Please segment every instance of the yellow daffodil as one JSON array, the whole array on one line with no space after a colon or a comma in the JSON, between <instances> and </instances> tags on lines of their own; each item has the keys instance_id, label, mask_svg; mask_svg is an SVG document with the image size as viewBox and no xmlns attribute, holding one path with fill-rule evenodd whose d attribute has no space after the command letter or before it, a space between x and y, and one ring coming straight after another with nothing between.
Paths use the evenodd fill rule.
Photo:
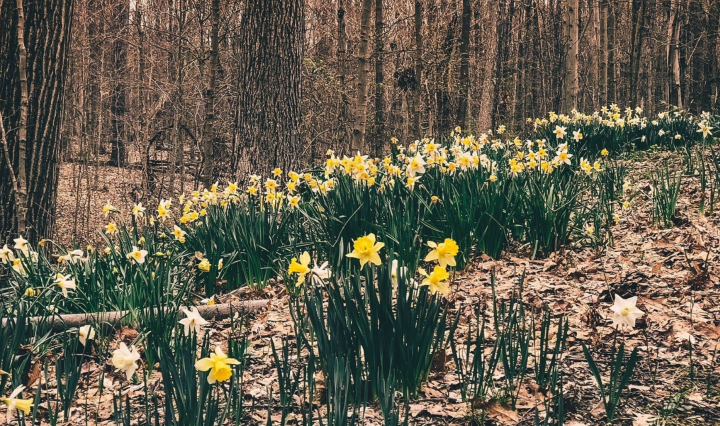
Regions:
<instances>
[{"instance_id":1,"label":"yellow daffodil","mask_svg":"<svg viewBox=\"0 0 720 426\"><path fill-rule=\"evenodd\" d=\"M290 264L288 268L288 274L292 274L295 273L299 274L296 286L302 285L305 281L306 276L311 270L309 266L311 259L309 253L306 251L300 255L299 261L298 263L298 259L293 257Z\"/></svg>"},{"instance_id":2,"label":"yellow daffodil","mask_svg":"<svg viewBox=\"0 0 720 426\"><path fill-rule=\"evenodd\" d=\"M222 382L228 380L232 375L232 370L231 365L237 365L241 363L237 360L229 357L224 353L220 347L216 347L215 352L210 354L210 357L200 359L196 362L195 367L198 371L204 372L209 370L209 372L207 380L209 384L213 384L217 382Z\"/></svg>"},{"instance_id":3,"label":"yellow daffodil","mask_svg":"<svg viewBox=\"0 0 720 426\"><path fill-rule=\"evenodd\" d=\"M448 295L450 290L446 281L449 277L449 274L444 267L439 266L435 266L433 272L429 274L422 268L418 269L418 272L425 277L421 284L424 286L428 286L432 294L439 292L444 295Z\"/></svg>"},{"instance_id":4,"label":"yellow daffodil","mask_svg":"<svg viewBox=\"0 0 720 426\"><path fill-rule=\"evenodd\" d=\"M208 259L203 258L198 265L198 269L203 272L209 272L211 268L211 265Z\"/></svg>"},{"instance_id":5,"label":"yellow daffodil","mask_svg":"<svg viewBox=\"0 0 720 426\"><path fill-rule=\"evenodd\" d=\"M385 244L381 242L376 242L376 238L373 233L361 237L354 241L354 248L352 252L346 255L347 257L359 259L361 268L368 262L377 265L381 265L381 260L379 256L379 250L384 247Z\"/></svg>"},{"instance_id":6,"label":"yellow daffodil","mask_svg":"<svg viewBox=\"0 0 720 426\"><path fill-rule=\"evenodd\" d=\"M458 254L459 248L455 240L447 238L442 243L438 244L434 242L430 241L426 244L430 247L434 249L426 256L425 261L438 261L439 265L444 268L447 266L455 266L456 264L455 256Z\"/></svg>"}]
</instances>

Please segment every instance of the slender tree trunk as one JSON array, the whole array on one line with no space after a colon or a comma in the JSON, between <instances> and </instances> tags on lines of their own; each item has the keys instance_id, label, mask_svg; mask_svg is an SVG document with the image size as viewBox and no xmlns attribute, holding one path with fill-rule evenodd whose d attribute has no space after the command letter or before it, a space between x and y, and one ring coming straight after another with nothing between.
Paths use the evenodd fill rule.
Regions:
<instances>
[{"instance_id":1,"label":"slender tree trunk","mask_svg":"<svg viewBox=\"0 0 720 426\"><path fill-rule=\"evenodd\" d=\"M615 0L607 0L608 4L607 33L607 59L608 65L607 76L607 103L612 103L617 102L616 95L616 83L615 40L616 40L615 27L616 20L615 19Z\"/></svg>"},{"instance_id":2,"label":"slender tree trunk","mask_svg":"<svg viewBox=\"0 0 720 426\"><path fill-rule=\"evenodd\" d=\"M16 196L16 220L17 232L20 234L26 234L27 200L27 124L29 96L28 90L27 67L27 52L24 39L25 29L25 17L24 13L23 0L17 0L17 33L18 67L18 79L20 99L20 110L17 133L18 161L16 180L17 178L17 184L15 188Z\"/></svg>"},{"instance_id":3,"label":"slender tree trunk","mask_svg":"<svg viewBox=\"0 0 720 426\"><path fill-rule=\"evenodd\" d=\"M669 96L668 102L671 105L682 107L681 75L680 70L679 47L680 26L678 17L679 9L678 0L671 0L670 5L670 13L667 26L668 37L667 46L667 70L669 86L668 92Z\"/></svg>"},{"instance_id":4,"label":"slender tree trunk","mask_svg":"<svg viewBox=\"0 0 720 426\"><path fill-rule=\"evenodd\" d=\"M600 104L604 106L608 104L608 64L607 60L608 56L608 34L607 30L608 20L608 0L595 0L599 2L599 48L597 53L599 60L599 94Z\"/></svg>"},{"instance_id":5,"label":"slender tree trunk","mask_svg":"<svg viewBox=\"0 0 720 426\"><path fill-rule=\"evenodd\" d=\"M373 135L374 139L373 143L374 153L377 157L381 156L385 145L385 96L384 73L384 27L383 0L375 0L375 47L374 51L375 61L375 115L373 131Z\"/></svg>"},{"instance_id":6,"label":"slender tree trunk","mask_svg":"<svg viewBox=\"0 0 720 426\"><path fill-rule=\"evenodd\" d=\"M565 62L565 86L562 111L567 112L577 108L578 86L578 64L579 42L578 14L579 6L579 0L565 0L564 19L566 45Z\"/></svg>"},{"instance_id":7,"label":"slender tree trunk","mask_svg":"<svg viewBox=\"0 0 720 426\"><path fill-rule=\"evenodd\" d=\"M340 145L345 146L346 141L350 140L346 131L346 126L351 112L346 81L347 73L347 51L348 47L345 14L346 16L345 4L345 0L338 0L337 18L338 32L337 54L338 58L338 70L341 98L341 105L339 117L339 122L342 127Z\"/></svg>"},{"instance_id":8,"label":"slender tree trunk","mask_svg":"<svg viewBox=\"0 0 720 426\"><path fill-rule=\"evenodd\" d=\"M369 71L368 54L368 48L370 36L370 24L373 0L363 0L361 11L360 34L360 40L358 50L358 78L356 99L354 111L354 117L353 142L351 148L353 152L362 151L364 147L365 138L367 126L368 80Z\"/></svg>"},{"instance_id":9,"label":"slender tree trunk","mask_svg":"<svg viewBox=\"0 0 720 426\"><path fill-rule=\"evenodd\" d=\"M630 65L630 76L629 93L631 105L636 106L638 102L639 86L640 66L642 58L642 49L644 34L644 30L646 10L646 0L632 0L631 8L632 8L631 44Z\"/></svg>"},{"instance_id":10,"label":"slender tree trunk","mask_svg":"<svg viewBox=\"0 0 720 426\"><path fill-rule=\"evenodd\" d=\"M304 38L304 0L247 0L239 33L243 48L240 55L240 82L238 132L243 154L239 172L267 172L274 167L279 167L286 171L300 165L302 147L300 114L301 72Z\"/></svg>"},{"instance_id":11,"label":"slender tree trunk","mask_svg":"<svg viewBox=\"0 0 720 426\"><path fill-rule=\"evenodd\" d=\"M210 57L209 80L205 95L205 119L203 129L203 138L202 147L203 153L202 182L206 189L211 187L214 177L214 171L215 157L214 153L215 135L215 98L218 63L219 37L220 0L212 0L211 21L211 38Z\"/></svg>"},{"instance_id":12,"label":"slender tree trunk","mask_svg":"<svg viewBox=\"0 0 720 426\"><path fill-rule=\"evenodd\" d=\"M462 13L461 24L460 47L460 60L459 83L459 102L457 116L457 124L463 128L467 127L466 126L468 107L469 85L469 54L470 32L471 18L472 14L470 0L462 0Z\"/></svg>"},{"instance_id":13,"label":"slender tree trunk","mask_svg":"<svg viewBox=\"0 0 720 426\"><path fill-rule=\"evenodd\" d=\"M412 98L411 116L412 124L411 128L413 136L418 138L422 136L421 134L422 88L423 82L422 75L423 67L422 63L423 47L422 25L423 23L423 0L415 0L414 7L414 25L415 51L414 63L415 75L415 85L413 89Z\"/></svg>"},{"instance_id":14,"label":"slender tree trunk","mask_svg":"<svg viewBox=\"0 0 720 426\"><path fill-rule=\"evenodd\" d=\"M127 160L125 123L126 101L125 71L127 64L127 43L125 33L125 28L128 22L128 17L129 9L128 0L117 0L113 21L116 26L114 34L113 49L112 51L114 63L114 86L111 97L111 151L109 165L121 167L125 166Z\"/></svg>"}]
</instances>

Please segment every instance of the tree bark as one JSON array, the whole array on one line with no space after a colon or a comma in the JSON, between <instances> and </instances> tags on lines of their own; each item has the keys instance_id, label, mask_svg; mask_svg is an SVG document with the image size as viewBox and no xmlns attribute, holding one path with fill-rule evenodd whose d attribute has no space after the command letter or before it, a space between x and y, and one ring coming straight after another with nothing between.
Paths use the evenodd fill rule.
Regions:
<instances>
[{"instance_id":1,"label":"tree bark","mask_svg":"<svg viewBox=\"0 0 720 426\"><path fill-rule=\"evenodd\" d=\"M240 174L250 171L260 173L266 172L277 166L286 171L299 164L302 146L300 117L301 72L304 38L304 0L248 0L245 6L240 31L240 37L243 48L240 55L238 138L243 155L239 169Z\"/></svg>"},{"instance_id":2,"label":"tree bark","mask_svg":"<svg viewBox=\"0 0 720 426\"><path fill-rule=\"evenodd\" d=\"M461 34L460 39L460 60L459 83L459 100L457 116L457 124L465 129L467 120L469 88L469 47L470 39L471 9L470 0L462 0Z\"/></svg>"},{"instance_id":3,"label":"tree bark","mask_svg":"<svg viewBox=\"0 0 720 426\"><path fill-rule=\"evenodd\" d=\"M579 0L565 0L564 19L566 45L565 60L565 86L562 111L567 113L577 108L578 86L578 64L579 42L578 14L579 4Z\"/></svg>"},{"instance_id":4,"label":"tree bark","mask_svg":"<svg viewBox=\"0 0 720 426\"><path fill-rule=\"evenodd\" d=\"M127 64L127 44L125 30L129 17L129 9L128 0L116 0L116 4L113 19L115 26L113 35L114 37L112 50L114 71L114 87L111 94L111 151L109 165L114 166L125 167L127 159L127 144L125 127L126 95L125 75Z\"/></svg>"},{"instance_id":5,"label":"tree bark","mask_svg":"<svg viewBox=\"0 0 720 426\"><path fill-rule=\"evenodd\" d=\"M339 116L339 121L343 129L340 135L341 137L340 142L342 146L349 142L352 136L347 134L346 129L346 125L351 114L346 80L347 78L347 52L348 46L347 37L345 0L338 0L337 18L338 32L337 50L338 62L338 77L340 85L341 100L341 104Z\"/></svg>"},{"instance_id":6,"label":"tree bark","mask_svg":"<svg viewBox=\"0 0 720 426\"><path fill-rule=\"evenodd\" d=\"M42 237L50 237L53 230L58 171L57 164L64 99L64 86L66 79L67 57L74 1L70 0L46 0L39 2L0 2L0 22L4 22L0 35L0 93L0 108L3 112L10 163L4 154L0 156L0 238L4 239L18 232L17 216L19 212L26 217L25 237L32 242ZM27 199L25 205L18 205L10 176L11 167L18 177L25 170L25 184L17 183L26 189ZM20 38L26 54L21 53ZM21 64L21 55L25 55L25 64ZM19 29L19 22L22 32L7 29Z\"/></svg>"},{"instance_id":7,"label":"tree bark","mask_svg":"<svg viewBox=\"0 0 720 426\"><path fill-rule=\"evenodd\" d=\"M597 53L599 62L599 94L600 104L604 106L608 104L608 64L607 60L608 56L608 34L607 30L608 20L608 0L595 0L599 2L599 48Z\"/></svg>"},{"instance_id":8,"label":"tree bark","mask_svg":"<svg viewBox=\"0 0 720 426\"><path fill-rule=\"evenodd\" d=\"M373 0L363 0L361 10L360 33L360 39L358 49L358 78L356 99L354 111L354 120L353 139L351 149L353 152L362 151L364 147L367 126L368 82L369 69L368 56L368 48L370 36L370 24Z\"/></svg>"},{"instance_id":9,"label":"tree bark","mask_svg":"<svg viewBox=\"0 0 720 426\"><path fill-rule=\"evenodd\" d=\"M375 114L373 126L373 152L376 157L381 157L385 143L385 96L384 73L384 25L383 0L375 0L375 31L374 38L375 44L374 48L375 64Z\"/></svg>"},{"instance_id":10,"label":"tree bark","mask_svg":"<svg viewBox=\"0 0 720 426\"><path fill-rule=\"evenodd\" d=\"M208 85L205 94L205 119L203 127L203 140L202 147L203 153L202 182L205 188L210 188L214 179L214 171L215 157L214 153L215 135L215 98L218 63L219 37L220 0L212 0L211 15L211 33L210 64L208 80Z\"/></svg>"},{"instance_id":11,"label":"tree bark","mask_svg":"<svg viewBox=\"0 0 720 426\"><path fill-rule=\"evenodd\" d=\"M413 96L411 116L412 124L411 129L414 137L421 138L421 132L422 90L423 81L422 76L423 67L422 63L423 47L422 25L423 23L423 0L415 0L414 7L414 27L415 55L414 59L415 79L415 84L412 95Z\"/></svg>"},{"instance_id":12,"label":"tree bark","mask_svg":"<svg viewBox=\"0 0 720 426\"><path fill-rule=\"evenodd\" d=\"M667 69L669 90L668 88L669 97L668 101L670 105L682 107L682 98L679 50L679 44L680 28L678 16L679 10L678 0L671 0L670 5L670 13L667 25Z\"/></svg>"}]
</instances>

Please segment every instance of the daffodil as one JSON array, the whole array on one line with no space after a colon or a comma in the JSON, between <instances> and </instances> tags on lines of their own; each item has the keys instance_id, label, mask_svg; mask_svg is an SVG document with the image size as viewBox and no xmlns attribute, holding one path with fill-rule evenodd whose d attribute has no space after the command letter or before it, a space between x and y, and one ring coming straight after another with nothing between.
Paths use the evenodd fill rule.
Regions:
<instances>
[{"instance_id":1,"label":"daffodil","mask_svg":"<svg viewBox=\"0 0 720 426\"><path fill-rule=\"evenodd\" d=\"M130 259L134 260L137 264L143 264L148 253L146 250L140 250L137 246L133 246L133 250L129 253L127 254L127 258Z\"/></svg>"},{"instance_id":2,"label":"daffodil","mask_svg":"<svg viewBox=\"0 0 720 426\"><path fill-rule=\"evenodd\" d=\"M118 209L111 205L109 201L103 206L103 212L106 219L108 217L110 213L116 212L119 210Z\"/></svg>"},{"instance_id":3,"label":"daffodil","mask_svg":"<svg viewBox=\"0 0 720 426\"><path fill-rule=\"evenodd\" d=\"M93 340L95 336L95 331L92 326L88 324L83 326L78 329L78 338L80 342L83 346L87 346L87 340Z\"/></svg>"},{"instance_id":4,"label":"daffodil","mask_svg":"<svg viewBox=\"0 0 720 426\"><path fill-rule=\"evenodd\" d=\"M63 294L67 299L68 295L68 290L74 290L76 287L75 281L73 280L71 276L67 275L67 276L61 274L57 274L54 282L61 290Z\"/></svg>"},{"instance_id":5,"label":"daffodil","mask_svg":"<svg viewBox=\"0 0 720 426\"><path fill-rule=\"evenodd\" d=\"M438 261L439 265L444 268L448 266L456 266L455 256L458 254L459 248L455 240L447 238L443 242L438 244L434 242L430 241L426 244L432 249L425 258L425 261Z\"/></svg>"},{"instance_id":6,"label":"daffodil","mask_svg":"<svg viewBox=\"0 0 720 426\"><path fill-rule=\"evenodd\" d=\"M0 260L3 264L7 264L11 263L14 259L14 255L12 251L8 247L6 243L0 250Z\"/></svg>"},{"instance_id":7,"label":"daffodil","mask_svg":"<svg viewBox=\"0 0 720 426\"><path fill-rule=\"evenodd\" d=\"M198 265L198 269L203 272L209 272L211 268L211 265L208 259L203 258Z\"/></svg>"},{"instance_id":8,"label":"daffodil","mask_svg":"<svg viewBox=\"0 0 720 426\"><path fill-rule=\"evenodd\" d=\"M637 318L641 317L645 313L636 307L637 300L637 296L635 296L625 299L616 294L614 301L614 305L609 309L614 313L612 318L614 326L629 326L630 328L634 328L636 323Z\"/></svg>"},{"instance_id":9,"label":"daffodil","mask_svg":"<svg viewBox=\"0 0 720 426\"><path fill-rule=\"evenodd\" d=\"M201 327L209 324L209 322L203 318L198 311L197 307L192 307L192 311L185 308L181 308L187 317L180 320L178 322L184 326L184 334L189 337L191 330L198 334L201 328Z\"/></svg>"},{"instance_id":10,"label":"daffodil","mask_svg":"<svg viewBox=\"0 0 720 426\"><path fill-rule=\"evenodd\" d=\"M146 209L147 208L143 207L142 203L139 203L133 206L132 212L133 216L137 218L141 218L144 217Z\"/></svg>"},{"instance_id":11,"label":"daffodil","mask_svg":"<svg viewBox=\"0 0 720 426\"><path fill-rule=\"evenodd\" d=\"M564 138L566 134L566 127L558 126L555 127L554 133L558 139L564 139Z\"/></svg>"},{"instance_id":12,"label":"daffodil","mask_svg":"<svg viewBox=\"0 0 720 426\"><path fill-rule=\"evenodd\" d=\"M130 381L138 367L137 361L140 359L140 355L134 346L129 349L124 342L120 342L120 347L113 352L112 363L116 369L125 373L128 381Z\"/></svg>"},{"instance_id":13,"label":"daffodil","mask_svg":"<svg viewBox=\"0 0 720 426\"><path fill-rule=\"evenodd\" d=\"M10 396L1 399L3 403L7 405L7 415L6 420L8 424L12 423L14 413L16 409L24 412L25 415L29 415L33 404L33 399L24 399L16 398L21 394L25 387L21 385L14 389Z\"/></svg>"},{"instance_id":14,"label":"daffodil","mask_svg":"<svg viewBox=\"0 0 720 426\"><path fill-rule=\"evenodd\" d=\"M448 295L450 290L446 281L449 277L449 274L443 266L435 266L433 272L428 274L424 268L419 268L418 271L421 275L425 277L421 284L424 286L428 286L432 294L439 292L444 295Z\"/></svg>"},{"instance_id":15,"label":"daffodil","mask_svg":"<svg viewBox=\"0 0 720 426\"><path fill-rule=\"evenodd\" d=\"M111 235L116 234L118 230L117 229L117 225L114 223L108 223L106 226L106 234Z\"/></svg>"},{"instance_id":16,"label":"daffodil","mask_svg":"<svg viewBox=\"0 0 720 426\"><path fill-rule=\"evenodd\" d=\"M361 268L368 262L377 265L381 265L381 260L379 256L379 250L383 248L385 244L381 242L376 243L376 239L375 235L371 233L355 240L353 246L353 251L345 256L352 258L359 259Z\"/></svg>"},{"instance_id":17,"label":"daffodil","mask_svg":"<svg viewBox=\"0 0 720 426\"><path fill-rule=\"evenodd\" d=\"M185 238L186 232L176 225L175 224L173 231L173 235L176 241L180 241L178 242L183 243L185 242Z\"/></svg>"},{"instance_id":18,"label":"daffodil","mask_svg":"<svg viewBox=\"0 0 720 426\"><path fill-rule=\"evenodd\" d=\"M210 354L210 357L200 359L196 362L195 367L198 371L204 372L210 370L207 378L208 384L213 384L217 382L222 382L228 380L232 375L232 370L231 365L237 365L241 363L238 360L228 357L219 346L215 348L215 352Z\"/></svg>"},{"instance_id":19,"label":"daffodil","mask_svg":"<svg viewBox=\"0 0 720 426\"><path fill-rule=\"evenodd\" d=\"M302 285L305 281L306 276L311 270L309 266L311 259L309 253L306 251L300 255L299 262L297 258L293 257L290 264L288 268L288 274L298 273L298 279L296 283L296 287Z\"/></svg>"}]
</instances>

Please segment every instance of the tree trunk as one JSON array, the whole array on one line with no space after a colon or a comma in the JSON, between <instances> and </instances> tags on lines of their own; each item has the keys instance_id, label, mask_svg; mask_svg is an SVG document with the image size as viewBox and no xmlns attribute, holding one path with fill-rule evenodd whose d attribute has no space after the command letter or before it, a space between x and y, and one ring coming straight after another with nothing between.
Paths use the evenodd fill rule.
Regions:
<instances>
[{"instance_id":1,"label":"tree trunk","mask_svg":"<svg viewBox=\"0 0 720 426\"><path fill-rule=\"evenodd\" d=\"M616 73L615 50L615 32L616 28L615 11L615 0L607 0L608 7L607 30L607 61L608 65L607 74L607 102L608 104L617 102L616 95Z\"/></svg>"},{"instance_id":2,"label":"tree trunk","mask_svg":"<svg viewBox=\"0 0 720 426\"><path fill-rule=\"evenodd\" d=\"M578 84L578 64L579 42L578 14L579 4L579 0L566 0L564 12L564 25L566 45L565 62L565 86L562 111L566 113L577 108Z\"/></svg>"},{"instance_id":3,"label":"tree trunk","mask_svg":"<svg viewBox=\"0 0 720 426\"><path fill-rule=\"evenodd\" d=\"M678 17L679 9L678 0L671 0L670 7L670 14L668 19L667 30L668 37L667 46L667 69L669 90L668 88L669 97L668 101L670 105L682 107L681 78L680 70L679 47L680 26Z\"/></svg>"},{"instance_id":4,"label":"tree trunk","mask_svg":"<svg viewBox=\"0 0 720 426\"><path fill-rule=\"evenodd\" d=\"M373 130L373 152L376 157L381 157L385 143L385 96L384 73L384 27L383 0L375 0L375 32L374 36L375 42L374 50L375 62L375 114Z\"/></svg>"},{"instance_id":5,"label":"tree trunk","mask_svg":"<svg viewBox=\"0 0 720 426\"><path fill-rule=\"evenodd\" d=\"M208 84L205 95L205 119L203 127L203 138L202 147L203 153L202 182L205 188L210 188L214 179L214 171L215 157L214 153L215 135L215 98L218 62L219 36L220 0L212 0L211 21L211 33L210 64L208 80Z\"/></svg>"},{"instance_id":6,"label":"tree trunk","mask_svg":"<svg viewBox=\"0 0 720 426\"><path fill-rule=\"evenodd\" d=\"M631 44L630 65L630 82L629 87L630 105L637 106L638 102L640 66L642 55L642 47L644 35L644 31L646 11L646 0L632 0L631 8L632 8Z\"/></svg>"},{"instance_id":7,"label":"tree trunk","mask_svg":"<svg viewBox=\"0 0 720 426\"><path fill-rule=\"evenodd\" d=\"M53 229L58 172L57 161L64 100L64 89L73 4L72 0L46 0L40 2L0 1L0 21L4 25L0 35L0 91L0 107L3 113L7 141L8 155L0 155L0 238L6 238L18 232L17 214L24 214L26 222L25 237L32 242L51 234ZM12 184L11 169L18 176L25 170L24 186L27 196L26 205L18 205ZM19 29L21 34L5 29ZM24 65L22 57L26 56Z\"/></svg>"},{"instance_id":8,"label":"tree trunk","mask_svg":"<svg viewBox=\"0 0 720 426\"><path fill-rule=\"evenodd\" d=\"M461 36L460 37L460 60L459 83L459 102L457 116L457 124L464 129L466 126L469 98L469 48L470 38L471 10L470 0L462 0Z\"/></svg>"},{"instance_id":9,"label":"tree trunk","mask_svg":"<svg viewBox=\"0 0 720 426\"><path fill-rule=\"evenodd\" d=\"M245 5L240 31L240 37L243 48L240 55L238 138L243 154L238 172L264 173L276 166L286 171L300 165L302 142L300 130L301 82L301 72L304 38L304 0L248 0Z\"/></svg>"},{"instance_id":10,"label":"tree trunk","mask_svg":"<svg viewBox=\"0 0 720 426\"><path fill-rule=\"evenodd\" d=\"M413 89L412 98L411 116L412 123L411 130L414 137L418 138L422 137L421 130L422 92L422 71L423 39L422 34L423 12L423 0L415 0L414 9L414 25L415 51L414 65L415 71L415 85Z\"/></svg>"},{"instance_id":11,"label":"tree trunk","mask_svg":"<svg viewBox=\"0 0 720 426\"><path fill-rule=\"evenodd\" d=\"M347 73L347 54L348 44L347 39L345 0L338 0L337 16L338 34L337 48L339 81L340 85L341 101L339 120L342 130L340 134L340 145L344 147L349 140L346 126L351 112L346 81Z\"/></svg>"},{"instance_id":12,"label":"tree trunk","mask_svg":"<svg viewBox=\"0 0 720 426\"><path fill-rule=\"evenodd\" d=\"M361 9L360 38L358 50L358 79L356 99L354 111L354 120L353 139L351 148L352 152L363 151L367 125L367 107L369 63L368 62L368 49L370 34L370 23L373 0L363 0Z\"/></svg>"},{"instance_id":13,"label":"tree trunk","mask_svg":"<svg viewBox=\"0 0 720 426\"><path fill-rule=\"evenodd\" d=\"M599 48L597 54L598 54L599 68L599 95L600 103L603 107L608 104L608 64L607 60L608 56L608 34L607 30L608 20L608 0L595 0L599 2Z\"/></svg>"},{"instance_id":14,"label":"tree trunk","mask_svg":"<svg viewBox=\"0 0 720 426\"><path fill-rule=\"evenodd\" d=\"M114 87L111 94L111 152L109 161L109 165L121 167L125 166L127 160L125 123L126 101L125 73L127 62L127 41L124 32L128 21L129 7L127 0L115 0L117 1L112 22L115 24L113 45L112 49L114 69Z\"/></svg>"}]
</instances>

